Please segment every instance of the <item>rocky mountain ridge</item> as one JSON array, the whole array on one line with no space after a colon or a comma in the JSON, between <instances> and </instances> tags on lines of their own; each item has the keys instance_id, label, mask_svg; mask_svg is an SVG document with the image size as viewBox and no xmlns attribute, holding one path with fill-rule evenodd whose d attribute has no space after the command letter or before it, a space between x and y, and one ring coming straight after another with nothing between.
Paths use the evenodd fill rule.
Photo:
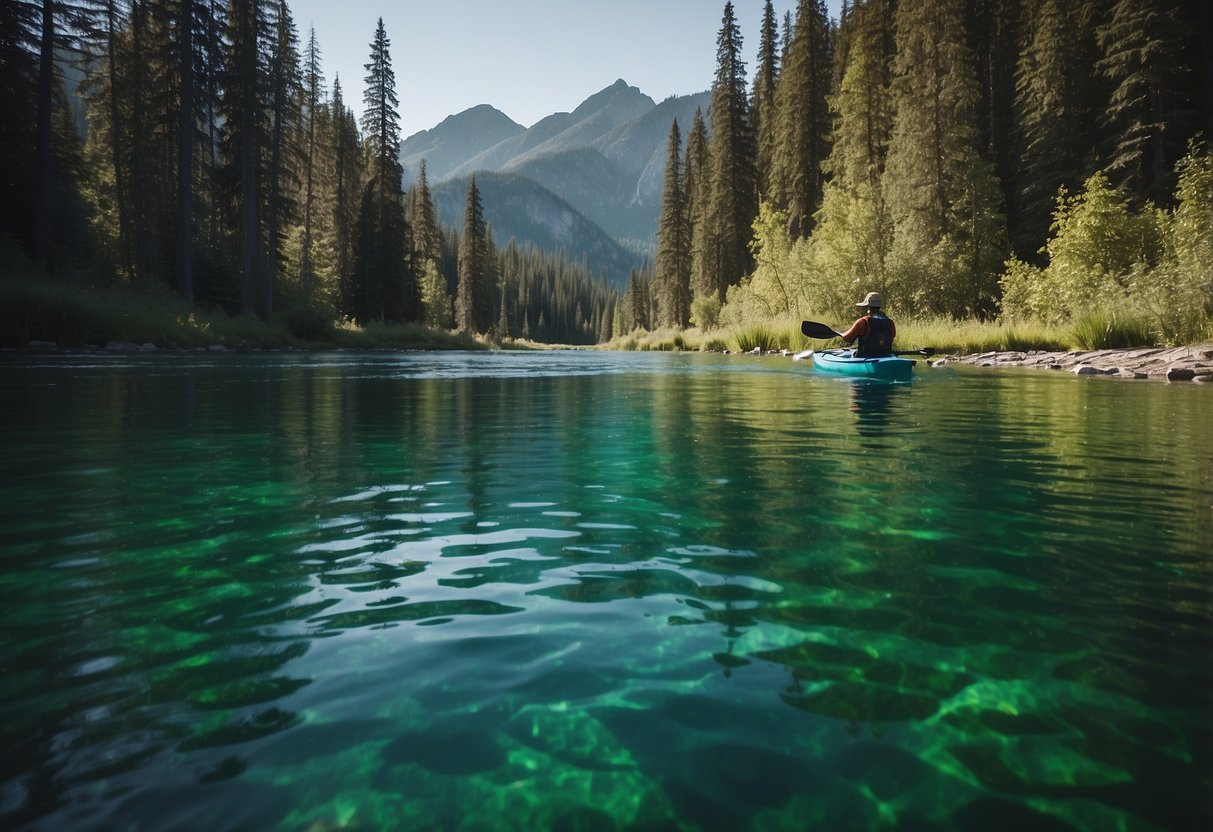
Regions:
<instances>
[{"instance_id":1,"label":"rocky mountain ridge","mask_svg":"<svg viewBox=\"0 0 1213 832\"><path fill-rule=\"evenodd\" d=\"M482 192L486 217L492 222L496 242L503 247L512 238L547 249L559 244L573 262L585 257L594 273L604 273L611 284L625 286L629 271L652 259L663 184L667 141L672 122L677 119L683 135L689 131L696 108L707 111L709 92L670 98L658 103L620 79L567 113L552 114L526 129L489 105L481 105L451 116L433 128L408 136L399 149L406 185L413 181L424 158L431 187L443 194L438 212L444 224L457 224L462 218L462 204L453 193L466 190L467 177L475 173L479 185L486 181L484 173L509 174L492 180L493 198Z\"/></svg>"}]
</instances>

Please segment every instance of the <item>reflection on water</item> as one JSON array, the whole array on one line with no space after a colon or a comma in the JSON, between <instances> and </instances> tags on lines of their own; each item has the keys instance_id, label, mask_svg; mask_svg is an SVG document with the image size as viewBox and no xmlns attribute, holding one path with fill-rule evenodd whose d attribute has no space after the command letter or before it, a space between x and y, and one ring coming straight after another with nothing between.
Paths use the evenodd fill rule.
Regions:
<instances>
[{"instance_id":1,"label":"reflection on water","mask_svg":"<svg viewBox=\"0 0 1213 832\"><path fill-rule=\"evenodd\" d=\"M1213 397L1201 388L1005 373L921 373L913 385L867 384L831 379L774 359L644 354L329 354L3 359L0 392L11 405L1 429L0 732L0 820L5 828L373 828L994 829L1202 828L1210 820L1211 604Z\"/></svg>"},{"instance_id":2,"label":"reflection on water","mask_svg":"<svg viewBox=\"0 0 1213 832\"><path fill-rule=\"evenodd\" d=\"M862 379L848 380L851 404L850 408L855 417L858 432L864 437L879 437L885 433L885 428L891 419L897 418L903 406L903 397L911 395L913 388L911 384L899 384Z\"/></svg>"}]
</instances>

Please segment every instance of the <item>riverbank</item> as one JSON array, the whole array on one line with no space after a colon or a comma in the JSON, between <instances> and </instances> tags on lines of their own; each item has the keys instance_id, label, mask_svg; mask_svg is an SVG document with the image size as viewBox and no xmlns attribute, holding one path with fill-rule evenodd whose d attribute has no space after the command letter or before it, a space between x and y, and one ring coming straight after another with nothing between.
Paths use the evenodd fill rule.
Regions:
<instances>
[{"instance_id":1,"label":"riverbank","mask_svg":"<svg viewBox=\"0 0 1213 832\"><path fill-rule=\"evenodd\" d=\"M1162 379L1170 381L1189 381L1213 383L1213 342L1194 345L1170 348L1154 347L1123 349L1052 351L1013 351L974 353L965 355L940 357L930 363L936 365L954 362L982 367L1019 367L1065 371L1080 375L1102 375L1134 379Z\"/></svg>"}]
</instances>

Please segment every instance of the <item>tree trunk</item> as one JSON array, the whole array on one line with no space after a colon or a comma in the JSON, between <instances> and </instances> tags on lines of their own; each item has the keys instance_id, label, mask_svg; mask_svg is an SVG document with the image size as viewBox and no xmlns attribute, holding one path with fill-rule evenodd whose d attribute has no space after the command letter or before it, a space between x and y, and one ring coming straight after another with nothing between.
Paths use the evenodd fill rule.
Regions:
<instances>
[{"instance_id":1,"label":"tree trunk","mask_svg":"<svg viewBox=\"0 0 1213 832\"><path fill-rule=\"evenodd\" d=\"M42 0L42 30L37 103L36 166L34 254L36 260L48 274L51 270L50 253L51 206L52 200L52 156L51 152L53 91L54 85L54 0Z\"/></svg>"},{"instance_id":2,"label":"tree trunk","mask_svg":"<svg viewBox=\"0 0 1213 832\"><path fill-rule=\"evenodd\" d=\"M121 108L119 104L118 62L117 13L115 0L108 0L106 7L107 43L109 84L110 130L110 141L115 183L114 188L116 209L118 214L119 240L123 267L128 278L134 277L134 264L132 260L130 219L127 190L126 162L123 144L126 128L122 123Z\"/></svg>"},{"instance_id":3,"label":"tree trunk","mask_svg":"<svg viewBox=\"0 0 1213 832\"><path fill-rule=\"evenodd\" d=\"M192 212L193 192L192 182L194 134L194 96L193 47L192 35L194 26L192 0L182 0L179 24L180 50L180 80L181 90L178 149L177 261L176 266L178 290L188 306L193 307L193 216Z\"/></svg>"},{"instance_id":4,"label":"tree trunk","mask_svg":"<svg viewBox=\"0 0 1213 832\"><path fill-rule=\"evenodd\" d=\"M258 191L257 186L258 152L256 137L258 117L257 96L257 13L254 4L244 4L239 13L246 16L242 24L245 28L245 34L240 47L242 51L238 64L241 69L241 133L239 147L239 163L241 183L241 264L242 268L241 299L241 314L251 318L255 313L254 290L258 264L259 244Z\"/></svg>"}]
</instances>

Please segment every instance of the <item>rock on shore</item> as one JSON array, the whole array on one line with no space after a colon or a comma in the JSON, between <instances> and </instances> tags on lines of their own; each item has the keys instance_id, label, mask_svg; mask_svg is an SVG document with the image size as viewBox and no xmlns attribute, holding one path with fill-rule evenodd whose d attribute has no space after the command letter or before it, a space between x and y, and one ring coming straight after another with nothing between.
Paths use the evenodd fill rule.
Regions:
<instances>
[{"instance_id":1,"label":"rock on shore","mask_svg":"<svg viewBox=\"0 0 1213 832\"><path fill-rule=\"evenodd\" d=\"M1213 382L1213 342L1191 346L1171 348L1112 349L1088 351L1053 352L1043 351L977 353L945 359L983 367L1023 367L1062 370L1084 375L1107 375L1125 378L1150 378L1182 381Z\"/></svg>"}]
</instances>

